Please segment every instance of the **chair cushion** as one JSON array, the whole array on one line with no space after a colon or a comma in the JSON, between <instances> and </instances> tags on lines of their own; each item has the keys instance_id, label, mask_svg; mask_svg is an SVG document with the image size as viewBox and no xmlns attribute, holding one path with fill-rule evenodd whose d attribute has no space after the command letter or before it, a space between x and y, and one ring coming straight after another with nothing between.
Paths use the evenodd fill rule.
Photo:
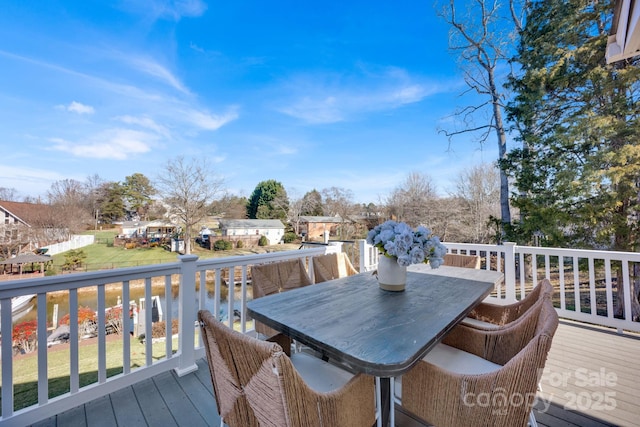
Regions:
<instances>
[{"instance_id":1,"label":"chair cushion","mask_svg":"<svg viewBox=\"0 0 640 427\"><path fill-rule=\"evenodd\" d=\"M421 360L456 374L470 375L490 373L499 369L503 366L494 363L475 355L445 344L439 343ZM394 390L396 398L401 401L402 391L401 378L396 378Z\"/></svg>"},{"instance_id":2,"label":"chair cushion","mask_svg":"<svg viewBox=\"0 0 640 427\"><path fill-rule=\"evenodd\" d=\"M475 319L471 317L465 317L460 323L468 326L486 330L491 330L498 329L500 326L496 324L476 319Z\"/></svg>"},{"instance_id":3,"label":"chair cushion","mask_svg":"<svg viewBox=\"0 0 640 427\"><path fill-rule=\"evenodd\" d=\"M475 355L441 343L439 343L421 360L436 366L458 374L471 375L483 374L493 372L501 368L501 366Z\"/></svg>"},{"instance_id":4,"label":"chair cushion","mask_svg":"<svg viewBox=\"0 0 640 427\"><path fill-rule=\"evenodd\" d=\"M304 352L298 352L291 355L291 360L294 366L309 387L318 392L329 392L343 387L354 375L336 366Z\"/></svg>"}]
</instances>

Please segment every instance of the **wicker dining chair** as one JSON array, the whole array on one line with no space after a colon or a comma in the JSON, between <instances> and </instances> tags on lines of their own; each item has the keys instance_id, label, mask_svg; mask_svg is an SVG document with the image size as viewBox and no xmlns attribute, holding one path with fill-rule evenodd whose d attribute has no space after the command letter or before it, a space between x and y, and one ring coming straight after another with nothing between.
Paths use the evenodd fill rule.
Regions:
<instances>
[{"instance_id":1,"label":"wicker dining chair","mask_svg":"<svg viewBox=\"0 0 640 427\"><path fill-rule=\"evenodd\" d=\"M200 310L198 315L212 381L217 409L221 419L221 426L238 427L270 426L277 427L332 427L336 426L357 427L370 427L375 421L374 378L364 374L355 375L305 353L296 353L289 359L278 344L260 340L240 333L222 324L208 310Z\"/></svg>"},{"instance_id":2,"label":"wicker dining chair","mask_svg":"<svg viewBox=\"0 0 640 427\"><path fill-rule=\"evenodd\" d=\"M474 255L470 255L454 254L448 253L443 256L443 265L447 266L460 267L467 268L480 269L481 265L481 260L480 256Z\"/></svg>"},{"instance_id":3,"label":"wicker dining chair","mask_svg":"<svg viewBox=\"0 0 640 427\"><path fill-rule=\"evenodd\" d=\"M253 294L254 299L300 287L307 286L312 283L302 259L297 259L252 266L251 271L251 275ZM255 331L265 337L271 337L279 333L271 328L255 320Z\"/></svg>"},{"instance_id":4,"label":"wicker dining chair","mask_svg":"<svg viewBox=\"0 0 640 427\"><path fill-rule=\"evenodd\" d=\"M340 252L316 256L312 258L312 263L315 283L317 283L358 274L358 271L353 266L348 257L344 252Z\"/></svg>"},{"instance_id":5,"label":"wicker dining chair","mask_svg":"<svg viewBox=\"0 0 640 427\"><path fill-rule=\"evenodd\" d=\"M485 331L459 325L419 363L401 378L401 403L403 408L432 424L440 427L473 425L506 427L527 425L535 398L540 374L543 370L553 337L558 325L558 316L549 298L543 298L517 320L495 331Z\"/></svg>"},{"instance_id":6,"label":"wicker dining chair","mask_svg":"<svg viewBox=\"0 0 640 427\"><path fill-rule=\"evenodd\" d=\"M481 303L474 308L462 322L465 325L483 329L494 329L514 321L520 317L539 300L546 297L551 297L554 291L553 285L545 278L536 285L529 294L522 299L514 303L506 305L493 304L489 303Z\"/></svg>"}]
</instances>

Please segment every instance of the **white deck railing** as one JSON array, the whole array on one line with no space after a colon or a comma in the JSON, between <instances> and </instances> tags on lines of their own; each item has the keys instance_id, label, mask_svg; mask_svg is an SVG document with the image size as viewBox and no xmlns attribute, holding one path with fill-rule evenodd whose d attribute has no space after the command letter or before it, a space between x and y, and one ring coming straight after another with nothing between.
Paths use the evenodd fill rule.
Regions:
<instances>
[{"instance_id":1,"label":"white deck railing","mask_svg":"<svg viewBox=\"0 0 640 427\"><path fill-rule=\"evenodd\" d=\"M178 256L179 262L165 264L2 282L0 286L0 332L2 337L12 337L11 301L14 296L37 294L37 356L38 360L37 403L24 409L14 410L13 351L10 338L2 339L2 381L0 424L21 426L31 424L171 369L182 375L197 369L196 360L204 355L201 341L196 342L196 311L205 307L207 278L212 275L215 284L214 311L220 313L222 277L228 278L228 322L232 326L236 292L240 294L241 312L241 328L244 333L253 328L253 322L245 317L248 285L247 272L251 265L290 259L303 258L308 264L311 257L323 254L328 250L325 246L309 249L199 260L195 255ZM145 339L145 365L131 369L131 338L127 332L118 337L122 342L122 373L108 377L107 362L106 315L105 288L114 285L121 289L121 301L130 301L131 285L136 281L144 282L144 297L148 302L152 297L152 282L164 282L165 304L162 308L165 315L166 335L165 348L160 358L154 354L152 339ZM69 302L70 347L69 352L69 393L49 399L49 387L47 333L47 293L67 290ZM95 288L97 295L97 358L96 363L97 381L84 387L80 386L80 361L78 314L78 292L86 288ZM178 350L174 353L172 346L172 285L179 281L178 314L179 323ZM152 310L145 310L145 337L152 337ZM122 331L131 331L132 319L124 315Z\"/></svg>"},{"instance_id":2,"label":"white deck railing","mask_svg":"<svg viewBox=\"0 0 640 427\"><path fill-rule=\"evenodd\" d=\"M456 253L478 255L482 258L482 268L504 272L505 277L504 286L497 289L488 300L495 303L504 304L520 299L542 279L547 278L556 286L555 303L559 315L564 318L615 328L620 332L627 331L640 332L640 322L631 319L632 305L633 280L640 280L638 276L634 276L634 268L640 266L640 253L520 246L510 243L499 245L464 244L445 242L448 251ZM377 250L363 241L360 244L362 257L360 264L361 269L370 270L377 265Z\"/></svg>"},{"instance_id":3,"label":"white deck railing","mask_svg":"<svg viewBox=\"0 0 640 427\"><path fill-rule=\"evenodd\" d=\"M2 342L2 413L0 425L25 425L33 423L173 368L180 375L196 370L195 361L205 354L195 326L197 309L205 308L207 284L214 281L213 313L220 313L226 303L227 324L249 334L253 329L253 322L245 315L250 285L248 271L252 265L302 257L309 264L310 258L337 249L331 246L316 246L302 250L198 260L197 256L179 256L179 262L147 266L5 282L0 284L0 331L3 337L12 336L11 298L27 294L37 294L38 369L37 404L15 411L12 349L8 338ZM497 303L507 303L522 297L545 276L557 285L556 301L559 314L563 317L640 333L640 323L631 319L631 274L635 263L640 263L640 253L573 250L557 248L522 247L509 243L502 245L484 245L445 243L450 252L481 255L483 268L505 272L505 283L489 299ZM179 282L178 311L179 330L177 351L173 348L171 339L167 339L162 357L154 357L151 339L145 341L145 365L131 369L131 339L126 333L119 337L122 342L122 372L111 377L107 375L107 349L105 309L105 288L115 283L121 290L121 301L130 301L130 286L137 281L144 283L144 298L148 301L152 296L152 282L163 282L166 298L162 308L165 315L167 337L171 337L171 326L173 318L172 285ZM70 327L69 375L70 393L49 399L47 335L47 293L67 290L69 299ZM80 387L80 356L78 334L78 290L95 287L97 295L97 382ZM377 250L360 240L356 246L359 250L353 265L360 265L360 271L372 271L377 265ZM145 336L152 337L152 310L145 310ZM128 316L124 316L122 331L129 331L132 325ZM617 294L616 271L622 278L622 292ZM221 298L223 285L229 290L226 302ZM234 309L238 309L241 322L234 324Z\"/></svg>"}]
</instances>

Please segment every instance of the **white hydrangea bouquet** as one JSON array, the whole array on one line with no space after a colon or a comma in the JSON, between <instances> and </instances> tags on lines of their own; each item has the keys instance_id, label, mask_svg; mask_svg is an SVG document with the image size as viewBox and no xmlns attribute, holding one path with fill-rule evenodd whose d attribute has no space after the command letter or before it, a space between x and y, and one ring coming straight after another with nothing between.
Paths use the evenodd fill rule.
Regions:
<instances>
[{"instance_id":1,"label":"white hydrangea bouquet","mask_svg":"<svg viewBox=\"0 0 640 427\"><path fill-rule=\"evenodd\" d=\"M438 268L443 262L443 257L446 252L446 247L440 242L439 237L432 235L431 231L423 226L417 227L415 231L405 223L389 220L371 229L367 236L367 242L378 248L381 253L388 257L396 257L398 265L405 266L409 266L410 264L429 263L432 268Z\"/></svg>"}]
</instances>

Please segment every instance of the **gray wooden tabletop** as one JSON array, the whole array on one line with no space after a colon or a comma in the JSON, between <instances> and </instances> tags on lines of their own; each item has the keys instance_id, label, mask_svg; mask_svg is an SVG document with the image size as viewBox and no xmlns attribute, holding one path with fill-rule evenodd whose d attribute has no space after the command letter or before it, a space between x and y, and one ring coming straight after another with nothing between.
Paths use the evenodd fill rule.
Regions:
<instances>
[{"instance_id":1,"label":"gray wooden tabletop","mask_svg":"<svg viewBox=\"0 0 640 427\"><path fill-rule=\"evenodd\" d=\"M247 304L249 314L255 319L323 353L331 359L347 364L357 371L381 377L393 377L406 372L416 361L420 359L457 323L477 304L484 299L503 278L502 272L446 267L431 270L426 264L409 267L405 292L390 292L379 289L375 276L369 272L309 286L253 300Z\"/></svg>"}]
</instances>

